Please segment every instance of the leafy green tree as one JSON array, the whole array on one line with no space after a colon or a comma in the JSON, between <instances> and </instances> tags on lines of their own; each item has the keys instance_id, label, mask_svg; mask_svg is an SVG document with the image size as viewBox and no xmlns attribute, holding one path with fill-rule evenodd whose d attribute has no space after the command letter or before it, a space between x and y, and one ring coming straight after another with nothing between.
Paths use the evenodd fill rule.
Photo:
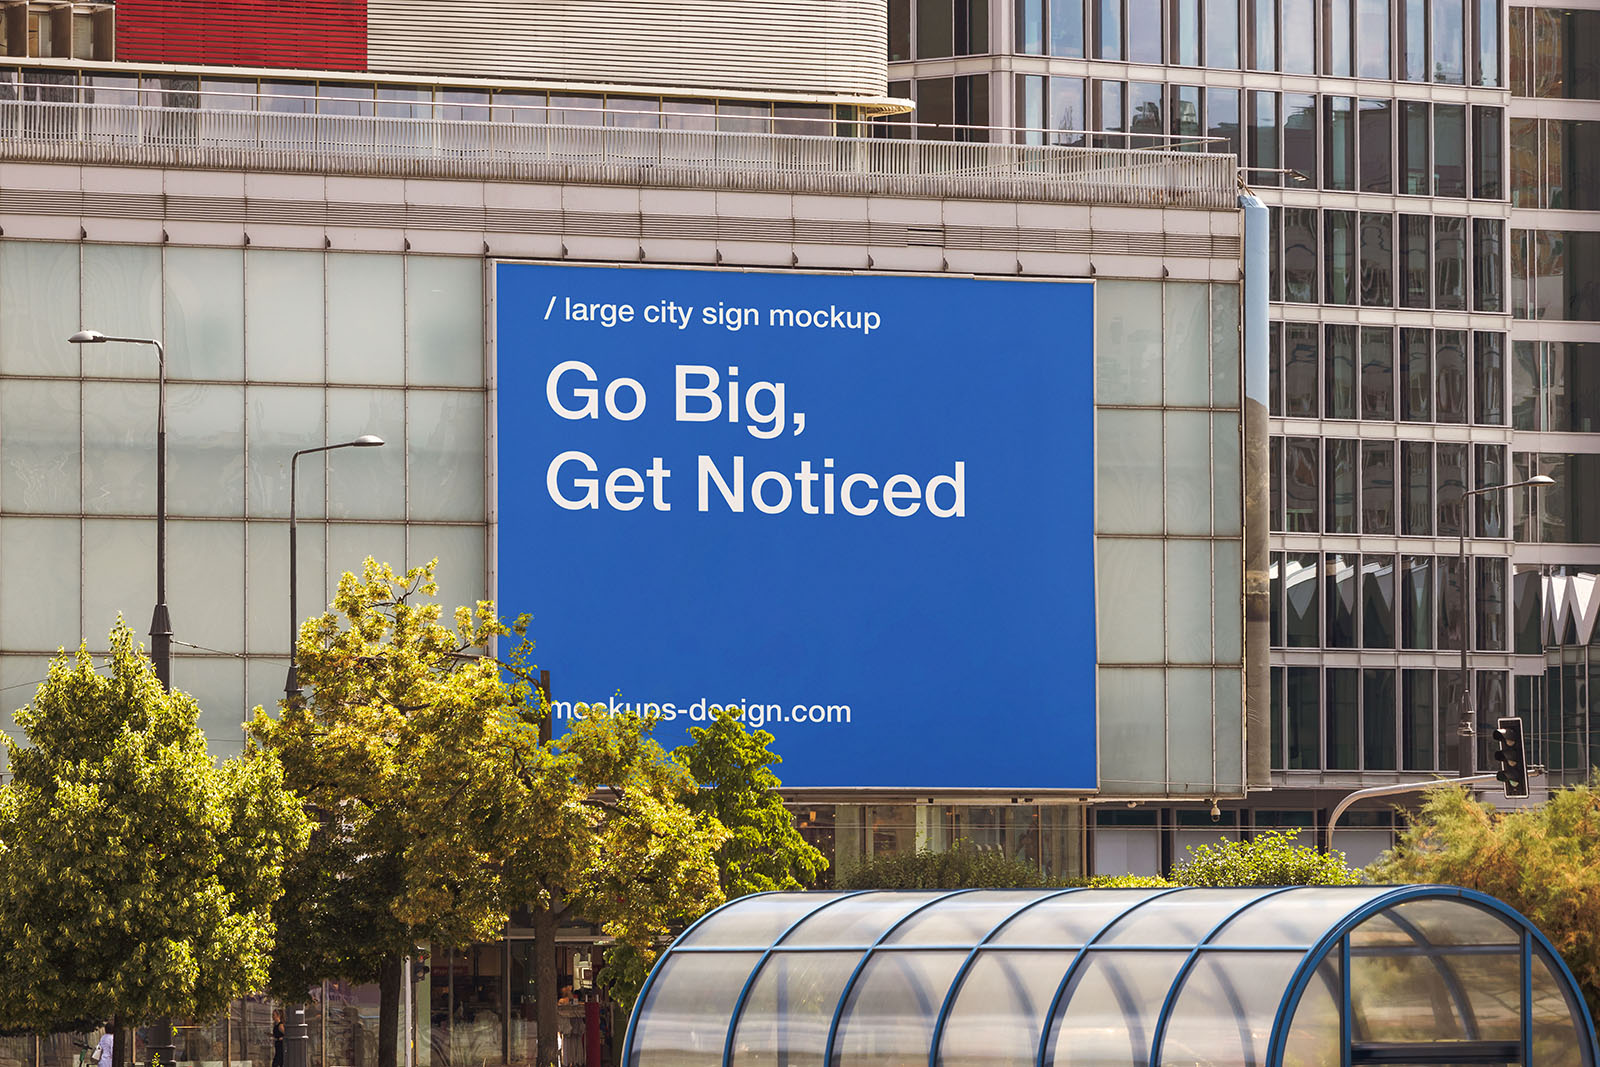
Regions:
<instances>
[{"instance_id":1,"label":"leafy green tree","mask_svg":"<svg viewBox=\"0 0 1600 1067\"><path fill-rule=\"evenodd\" d=\"M1473 798L1465 788L1446 785L1427 791L1422 805L1393 849L1368 868L1375 881L1397 883L1444 883L1478 890L1512 905L1547 935L1575 975L1592 1014L1600 1018L1600 792L1590 785L1554 790L1544 804L1500 813Z\"/></svg>"},{"instance_id":2,"label":"leafy green tree","mask_svg":"<svg viewBox=\"0 0 1600 1067\"><path fill-rule=\"evenodd\" d=\"M497 937L512 908L528 905L534 930L540 1064L556 1062L556 927L569 910L601 924L616 941L645 949L682 914L702 911L720 899L712 855L726 834L715 821L687 809L693 781L649 736L648 725L630 716L584 715L562 738L543 742L538 728L550 709L527 683L526 642L503 663L486 655L489 642L512 635L487 601L454 610L451 626L442 622L432 563L400 574L369 558L360 575L344 574L330 612L303 624L299 637L300 676L311 695L284 707L278 719L258 710L252 733L283 760L287 781L301 794L315 822L310 848L290 872L276 915L286 939L273 964L273 988L294 997L322 978L380 982L379 1067L396 1064L401 960L418 944L456 946Z\"/></svg>"},{"instance_id":3,"label":"leafy green tree","mask_svg":"<svg viewBox=\"0 0 1600 1067\"><path fill-rule=\"evenodd\" d=\"M775 737L766 730L749 731L736 712L722 708L707 727L690 727L691 742L673 753L700 786L689 803L692 810L714 816L731 834L716 854L722 890L728 900L758 892L799 889L808 886L828 867L824 855L801 836L778 791L782 783L772 769L782 758L769 749Z\"/></svg>"},{"instance_id":4,"label":"leafy green tree","mask_svg":"<svg viewBox=\"0 0 1600 1067\"><path fill-rule=\"evenodd\" d=\"M1356 885L1366 881L1361 872L1349 867L1342 852L1319 853L1315 848L1297 843L1297 830L1280 830L1258 833L1245 841L1222 841L1215 844L1188 847L1189 858L1176 862L1169 876L1171 883L1187 886L1212 886Z\"/></svg>"},{"instance_id":5,"label":"leafy green tree","mask_svg":"<svg viewBox=\"0 0 1600 1067\"><path fill-rule=\"evenodd\" d=\"M14 715L30 744L5 739L13 780L0 794L0 1000L0 1028L51 1032L114 1018L121 1028L164 1015L209 1015L265 983L274 931L270 916L285 865L306 845L307 824L296 799L284 789L281 768L273 755L252 751L218 765L208 756L194 700L182 692L165 693L128 627L120 621L110 634L109 673L101 674L86 649L56 658L32 703Z\"/></svg>"}]
</instances>

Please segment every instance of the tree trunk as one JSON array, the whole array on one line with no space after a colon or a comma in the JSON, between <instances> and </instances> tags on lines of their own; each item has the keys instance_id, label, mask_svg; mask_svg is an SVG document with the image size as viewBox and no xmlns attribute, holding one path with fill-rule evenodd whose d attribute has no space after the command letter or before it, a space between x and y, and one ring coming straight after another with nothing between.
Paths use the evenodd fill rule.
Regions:
<instances>
[{"instance_id":1,"label":"tree trunk","mask_svg":"<svg viewBox=\"0 0 1600 1067\"><path fill-rule=\"evenodd\" d=\"M398 1040L400 1025L400 1000L403 964L401 956L397 954L385 959L380 969L379 976L380 1001L378 1027L378 1046L377 1067L397 1067Z\"/></svg>"},{"instance_id":2,"label":"tree trunk","mask_svg":"<svg viewBox=\"0 0 1600 1067\"><path fill-rule=\"evenodd\" d=\"M560 1063L557 1001L559 996L556 954L556 916L552 910L534 905L531 909L534 954L537 1033L537 1062L533 1067L554 1067Z\"/></svg>"},{"instance_id":3,"label":"tree trunk","mask_svg":"<svg viewBox=\"0 0 1600 1067\"><path fill-rule=\"evenodd\" d=\"M114 1015L110 1024L113 1037L112 1060L113 1067L126 1067L128 1059L128 1051L122 1015Z\"/></svg>"}]
</instances>

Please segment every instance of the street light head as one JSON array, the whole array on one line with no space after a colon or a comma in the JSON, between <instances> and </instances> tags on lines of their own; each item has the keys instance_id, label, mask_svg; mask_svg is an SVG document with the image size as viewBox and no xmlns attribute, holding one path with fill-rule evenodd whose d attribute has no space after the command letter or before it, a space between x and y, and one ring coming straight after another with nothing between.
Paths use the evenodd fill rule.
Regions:
<instances>
[{"instance_id":1,"label":"street light head","mask_svg":"<svg viewBox=\"0 0 1600 1067\"><path fill-rule=\"evenodd\" d=\"M108 340L107 336L98 330L81 330L71 335L68 339L69 343L77 344L98 343L103 343Z\"/></svg>"},{"instance_id":2,"label":"street light head","mask_svg":"<svg viewBox=\"0 0 1600 1067\"><path fill-rule=\"evenodd\" d=\"M356 447L377 447L385 444L384 440L379 436L370 434L366 434L354 439L351 443Z\"/></svg>"},{"instance_id":3,"label":"street light head","mask_svg":"<svg viewBox=\"0 0 1600 1067\"><path fill-rule=\"evenodd\" d=\"M1553 477L1546 475L1537 475L1530 478L1527 483L1529 486L1539 487L1555 485L1556 481Z\"/></svg>"}]
</instances>

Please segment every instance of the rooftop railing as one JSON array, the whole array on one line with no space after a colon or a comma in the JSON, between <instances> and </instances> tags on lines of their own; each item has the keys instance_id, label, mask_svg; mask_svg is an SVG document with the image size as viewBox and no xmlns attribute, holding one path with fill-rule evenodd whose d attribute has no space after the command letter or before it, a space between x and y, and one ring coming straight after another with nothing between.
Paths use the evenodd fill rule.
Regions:
<instances>
[{"instance_id":1,"label":"rooftop railing","mask_svg":"<svg viewBox=\"0 0 1600 1067\"><path fill-rule=\"evenodd\" d=\"M14 99L0 102L0 159L35 162L321 173L378 177L565 182L749 191L1015 200L1086 204L1228 209L1236 204L1235 159L1227 154L1157 148L923 140L894 137L661 128L612 124L607 116L576 116L596 125L478 121L453 118L320 114Z\"/></svg>"}]
</instances>

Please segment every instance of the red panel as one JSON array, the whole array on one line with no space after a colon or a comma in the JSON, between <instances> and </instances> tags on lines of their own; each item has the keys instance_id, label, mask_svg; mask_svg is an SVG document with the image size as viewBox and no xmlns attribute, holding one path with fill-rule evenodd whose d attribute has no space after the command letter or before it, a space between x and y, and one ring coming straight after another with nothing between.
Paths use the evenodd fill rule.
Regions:
<instances>
[{"instance_id":1,"label":"red panel","mask_svg":"<svg viewBox=\"0 0 1600 1067\"><path fill-rule=\"evenodd\" d=\"M366 0L119 0L116 6L116 58L136 62L249 66L356 71L366 70L367 51Z\"/></svg>"}]
</instances>

